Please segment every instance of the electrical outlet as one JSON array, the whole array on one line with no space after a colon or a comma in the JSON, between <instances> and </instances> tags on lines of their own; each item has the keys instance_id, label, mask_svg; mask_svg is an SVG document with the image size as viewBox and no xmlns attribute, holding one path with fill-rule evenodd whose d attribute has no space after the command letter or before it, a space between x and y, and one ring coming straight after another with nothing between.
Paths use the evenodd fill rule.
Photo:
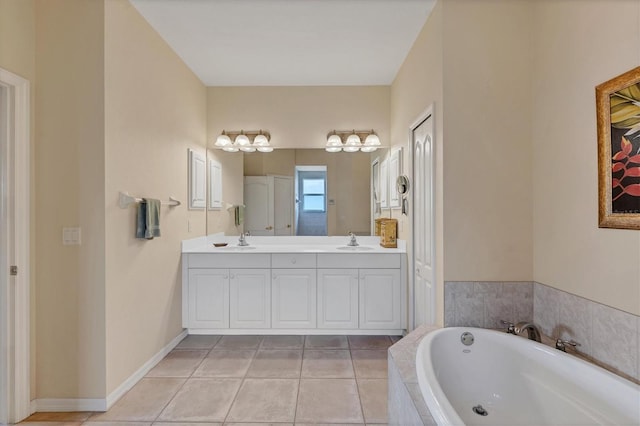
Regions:
<instances>
[{"instance_id":1,"label":"electrical outlet","mask_svg":"<svg viewBox=\"0 0 640 426\"><path fill-rule=\"evenodd\" d=\"M63 245L81 245L81 228L77 227L73 228L63 228L62 233L62 241Z\"/></svg>"}]
</instances>

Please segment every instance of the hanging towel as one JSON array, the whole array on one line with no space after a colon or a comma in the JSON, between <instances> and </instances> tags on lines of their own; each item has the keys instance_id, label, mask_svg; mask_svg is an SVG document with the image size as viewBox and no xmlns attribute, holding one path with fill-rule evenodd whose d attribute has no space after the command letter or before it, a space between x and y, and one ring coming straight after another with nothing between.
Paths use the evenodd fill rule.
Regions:
<instances>
[{"instance_id":1,"label":"hanging towel","mask_svg":"<svg viewBox=\"0 0 640 426\"><path fill-rule=\"evenodd\" d=\"M160 210L161 202L156 199L143 199L138 205L136 225L136 238L152 239L161 235L160 230Z\"/></svg>"},{"instance_id":2,"label":"hanging towel","mask_svg":"<svg viewBox=\"0 0 640 426\"><path fill-rule=\"evenodd\" d=\"M235 225L238 226L242 225L244 222L244 206L240 205L236 206L235 207Z\"/></svg>"}]
</instances>

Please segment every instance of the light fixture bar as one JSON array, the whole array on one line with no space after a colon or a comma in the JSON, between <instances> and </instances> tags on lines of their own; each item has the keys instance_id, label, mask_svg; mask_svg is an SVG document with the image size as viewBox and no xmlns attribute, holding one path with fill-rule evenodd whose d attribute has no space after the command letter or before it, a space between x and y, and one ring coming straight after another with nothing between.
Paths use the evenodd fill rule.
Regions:
<instances>
[{"instance_id":1,"label":"light fixture bar","mask_svg":"<svg viewBox=\"0 0 640 426\"><path fill-rule=\"evenodd\" d=\"M255 130L247 131L243 130L235 131L229 131L223 130L221 134L216 139L213 145L227 152L253 152L257 151L262 152L272 152L274 148L270 144L271 135L268 131L260 130Z\"/></svg>"},{"instance_id":2,"label":"light fixture bar","mask_svg":"<svg viewBox=\"0 0 640 426\"><path fill-rule=\"evenodd\" d=\"M379 138L373 129L369 130L333 130L327 134L327 141L324 149L329 152L339 152L344 150L346 152L356 152L360 151L368 153L375 151L382 145Z\"/></svg>"}]
</instances>

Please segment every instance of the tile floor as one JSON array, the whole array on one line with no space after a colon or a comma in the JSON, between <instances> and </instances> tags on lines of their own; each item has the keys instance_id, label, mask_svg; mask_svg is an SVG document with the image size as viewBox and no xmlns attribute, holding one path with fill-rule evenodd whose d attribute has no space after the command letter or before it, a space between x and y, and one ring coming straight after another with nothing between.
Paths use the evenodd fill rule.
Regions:
<instances>
[{"instance_id":1,"label":"tile floor","mask_svg":"<svg viewBox=\"0 0 640 426\"><path fill-rule=\"evenodd\" d=\"M143 426L147 425L168 426L186 426L196 422L197 426L265 424L291 425L346 424L385 424L387 420L387 349L399 338L383 336L192 336L186 338L106 413L37 413L26 420L29 426L73 426L83 424L87 426Z\"/></svg>"}]
</instances>

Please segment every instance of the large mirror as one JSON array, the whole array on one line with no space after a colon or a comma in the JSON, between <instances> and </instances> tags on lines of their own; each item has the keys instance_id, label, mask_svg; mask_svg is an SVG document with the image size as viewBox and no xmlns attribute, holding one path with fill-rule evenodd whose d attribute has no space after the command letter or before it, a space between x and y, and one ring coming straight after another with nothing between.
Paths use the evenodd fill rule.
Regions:
<instances>
[{"instance_id":1,"label":"large mirror","mask_svg":"<svg viewBox=\"0 0 640 426\"><path fill-rule=\"evenodd\" d=\"M209 149L207 153L208 175L207 234L222 232L228 235L236 235L243 231L249 231L253 235L346 235L350 232L360 235L372 235L372 217L376 217L380 212L379 194L372 190L372 171L376 174L377 166L387 155L387 149L382 148L372 153L329 153L322 149L277 149L270 153L230 153L217 149Z\"/></svg>"}]
</instances>

